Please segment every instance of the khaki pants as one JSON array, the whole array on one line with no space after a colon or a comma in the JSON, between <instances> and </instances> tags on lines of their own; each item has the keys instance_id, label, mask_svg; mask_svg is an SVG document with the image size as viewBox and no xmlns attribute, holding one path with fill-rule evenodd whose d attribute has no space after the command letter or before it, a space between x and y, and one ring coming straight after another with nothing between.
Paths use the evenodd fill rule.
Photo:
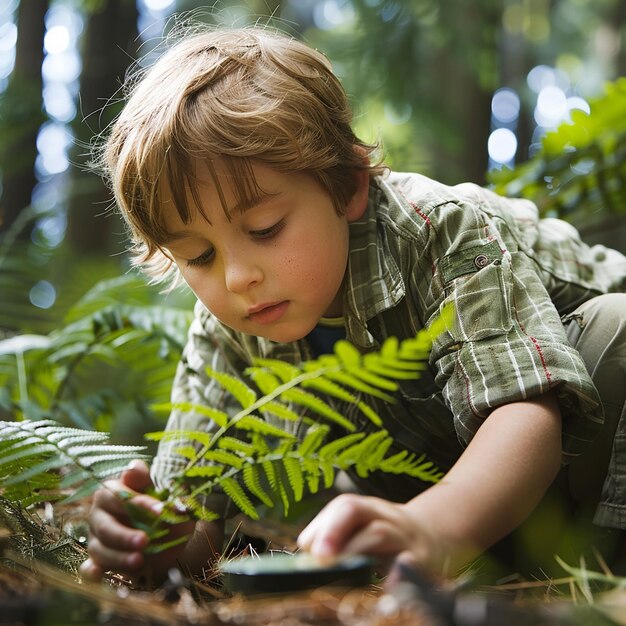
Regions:
<instances>
[{"instance_id":1,"label":"khaki pants","mask_svg":"<svg viewBox=\"0 0 626 626\"><path fill-rule=\"evenodd\" d=\"M599 392L605 412L605 423L603 429L587 451L571 463L567 471L570 494L576 502L586 506L597 506L593 522L599 526L626 530L626 298L626 294L616 293L598 296L588 301L564 318L565 329L570 342L582 356L591 377Z\"/></svg>"}]
</instances>

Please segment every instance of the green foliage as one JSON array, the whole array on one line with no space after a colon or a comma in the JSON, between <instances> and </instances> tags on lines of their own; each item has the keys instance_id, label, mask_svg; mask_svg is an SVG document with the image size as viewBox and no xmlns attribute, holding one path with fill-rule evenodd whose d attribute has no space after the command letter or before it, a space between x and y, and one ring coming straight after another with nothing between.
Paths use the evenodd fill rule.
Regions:
<instances>
[{"instance_id":1,"label":"green foliage","mask_svg":"<svg viewBox=\"0 0 626 626\"><path fill-rule=\"evenodd\" d=\"M446 328L450 312L448 308L441 317L415 337L401 342L393 338L388 339L379 352L362 355L346 341L338 342L334 353L294 366L278 361L260 359L247 372L251 380L260 381L264 396L242 381L224 373L208 371L241 405L242 409L232 417L214 409L191 405L160 405L169 408L198 411L216 424L216 431L159 431L145 435L150 441L173 441L179 444L174 450L186 462L169 494L160 494L166 503L163 521L178 521L177 506L182 503L200 519L209 520L219 517L203 505L201 497L218 490L229 496L238 508L253 519L259 519L258 502L270 508L280 503L286 516L291 505L310 493L332 486L337 470L353 469L363 478L376 471L410 475L428 482L435 482L443 475L429 460L404 451L388 455L393 441L388 431L378 428L382 420L360 397L363 392L392 402L398 379L417 379L428 356L433 339ZM73 490L72 500L90 493L106 478L121 471L131 459L141 456L143 448L111 445L107 434L61 426L55 420L43 419L38 421L0 422L0 481L5 499L26 505L60 497L66 490ZM371 432L355 432L356 427L328 404L322 395L328 395L356 405L372 427ZM134 512L130 517L154 538L163 535L155 519L142 520ZM289 407L291 402L307 412L302 418ZM295 430L288 425L296 419ZM35 340L23 337L24 344ZM335 436L337 426L343 434Z\"/></svg>"},{"instance_id":2,"label":"green foliage","mask_svg":"<svg viewBox=\"0 0 626 626\"><path fill-rule=\"evenodd\" d=\"M490 174L497 192L503 195L527 197L537 203L542 214L567 218L599 211L623 214L626 210L626 77L607 85L605 95L591 102L591 111L589 115L581 111L572 111L571 122L561 124L556 130L545 135L540 149L533 158L512 170L504 170Z\"/></svg>"},{"instance_id":3,"label":"green foliage","mask_svg":"<svg viewBox=\"0 0 626 626\"><path fill-rule=\"evenodd\" d=\"M120 473L132 459L144 457L144 448L137 446L113 446L108 443L109 437L106 433L63 427L53 420L37 420L39 421L0 422L0 482L5 500L18 501L25 507L31 504L62 498L64 493L70 493L64 500L69 501L87 496L100 486L106 478Z\"/></svg>"},{"instance_id":4,"label":"green foliage","mask_svg":"<svg viewBox=\"0 0 626 626\"><path fill-rule=\"evenodd\" d=\"M151 304L155 296L140 278L128 275L99 283L69 309L61 325L47 334L27 334L17 335L0 341L0 409L8 419L32 419L51 418L62 424L107 431L117 429L120 437L128 441L132 428L144 430L157 424L151 405L168 399L175 368L181 353L191 315L189 308Z\"/></svg>"},{"instance_id":5,"label":"green foliage","mask_svg":"<svg viewBox=\"0 0 626 626\"><path fill-rule=\"evenodd\" d=\"M219 490L225 493L242 512L254 519L260 518L254 500L270 507L280 503L286 516L291 505L303 499L305 492L316 493L319 489L332 487L337 470L353 470L363 478L376 471L409 475L427 482L436 482L443 474L429 460L404 451L388 455L394 439L381 427L383 421L361 395L375 396L387 402L393 402L398 380L419 378L429 354L433 339L444 330L449 321L448 308L438 320L415 337L400 342L394 338L387 339L379 352L362 355L347 341L336 342L334 353L294 366L278 360L259 359L245 372L264 395L260 396L253 387L226 373L207 370L240 404L241 410L231 417L214 409L193 405L169 404L160 408L197 411L215 422L214 432L181 430L153 432L146 435L149 440L171 442L185 463L169 496L179 500L204 520L216 519L216 514L199 504L200 498ZM370 424L369 432L356 432L356 426L329 404L325 397L330 396L358 407L366 422ZM289 405L297 405L303 412L303 417ZM229 436L235 428L238 437Z\"/></svg>"}]
</instances>

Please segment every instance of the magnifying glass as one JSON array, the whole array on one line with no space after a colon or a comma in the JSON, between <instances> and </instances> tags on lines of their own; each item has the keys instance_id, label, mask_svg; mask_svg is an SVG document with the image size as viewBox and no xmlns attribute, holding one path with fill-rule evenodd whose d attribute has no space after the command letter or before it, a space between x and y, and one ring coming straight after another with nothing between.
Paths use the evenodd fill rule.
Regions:
<instances>
[{"instance_id":1,"label":"magnifying glass","mask_svg":"<svg viewBox=\"0 0 626 626\"><path fill-rule=\"evenodd\" d=\"M306 552L291 553L277 552L270 552L259 555L252 555L229 560L219 566L225 588L230 592L248 594L294 592L329 585L348 587L360 587L372 583L373 567L373 560L367 556L355 555L323 559Z\"/></svg>"}]
</instances>

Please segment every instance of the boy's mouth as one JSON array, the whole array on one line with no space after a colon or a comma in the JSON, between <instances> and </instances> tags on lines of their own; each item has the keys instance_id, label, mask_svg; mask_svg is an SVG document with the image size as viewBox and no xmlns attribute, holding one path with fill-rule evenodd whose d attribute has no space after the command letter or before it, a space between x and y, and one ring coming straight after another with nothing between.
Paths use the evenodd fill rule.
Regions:
<instances>
[{"instance_id":1,"label":"boy's mouth","mask_svg":"<svg viewBox=\"0 0 626 626\"><path fill-rule=\"evenodd\" d=\"M247 317L252 321L258 324L264 325L273 323L279 320L285 313L289 305L289 301L285 300L274 304L265 304L249 309Z\"/></svg>"}]
</instances>

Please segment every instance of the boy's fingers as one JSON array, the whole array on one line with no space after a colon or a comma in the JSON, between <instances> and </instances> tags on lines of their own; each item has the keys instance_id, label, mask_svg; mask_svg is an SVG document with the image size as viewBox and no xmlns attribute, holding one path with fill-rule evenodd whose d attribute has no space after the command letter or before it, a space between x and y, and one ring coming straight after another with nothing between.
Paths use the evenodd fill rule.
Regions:
<instances>
[{"instance_id":1,"label":"boy's fingers","mask_svg":"<svg viewBox=\"0 0 626 626\"><path fill-rule=\"evenodd\" d=\"M96 536L91 536L89 543L89 549L90 559L95 565L103 570L111 570L130 573L139 571L142 567L144 563L144 558L142 553L137 551L131 552L113 549L103 544ZM89 569L93 566L89 566L85 569Z\"/></svg>"},{"instance_id":2,"label":"boy's fingers","mask_svg":"<svg viewBox=\"0 0 626 626\"><path fill-rule=\"evenodd\" d=\"M380 518L384 519L388 517L383 503L377 499L360 496L346 495L339 496L330 502L302 532L298 538L298 544L301 548L306 549L319 556L330 556L335 555L342 551L353 536L372 521ZM389 503L385 503L388 507L393 506Z\"/></svg>"},{"instance_id":3,"label":"boy's fingers","mask_svg":"<svg viewBox=\"0 0 626 626\"><path fill-rule=\"evenodd\" d=\"M79 572L84 579L96 582L100 581L100 580L104 574L104 570L99 566L95 564L91 558L89 558L80 565Z\"/></svg>"},{"instance_id":4,"label":"boy's fingers","mask_svg":"<svg viewBox=\"0 0 626 626\"><path fill-rule=\"evenodd\" d=\"M125 550L129 551L138 550L142 550L148 545L149 541L145 532L131 528L119 522L115 517L100 509L95 509L92 513L90 524L92 535L96 537L101 543L117 550ZM92 538L88 542L91 553Z\"/></svg>"},{"instance_id":5,"label":"boy's fingers","mask_svg":"<svg viewBox=\"0 0 626 626\"><path fill-rule=\"evenodd\" d=\"M371 522L353 536L345 545L343 551L349 554L366 554L374 556L386 556L392 554L398 554L407 548L406 539L395 525L385 520L376 519Z\"/></svg>"},{"instance_id":6,"label":"boy's fingers","mask_svg":"<svg viewBox=\"0 0 626 626\"><path fill-rule=\"evenodd\" d=\"M126 487L134 491L143 492L147 489L152 486L152 481L150 476L149 469L145 462L138 460L130 461L128 468L122 473L121 480Z\"/></svg>"}]
</instances>

